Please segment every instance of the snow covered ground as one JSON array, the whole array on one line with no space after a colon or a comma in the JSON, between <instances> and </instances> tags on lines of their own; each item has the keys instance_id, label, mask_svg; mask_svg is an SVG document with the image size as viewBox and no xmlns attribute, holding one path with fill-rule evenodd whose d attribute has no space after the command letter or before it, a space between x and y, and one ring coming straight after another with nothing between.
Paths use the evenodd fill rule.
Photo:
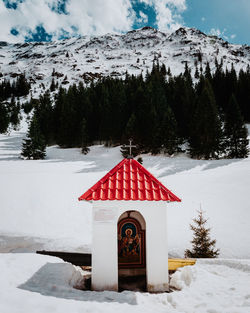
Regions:
<instances>
[{"instance_id":1,"label":"snow covered ground","mask_svg":"<svg viewBox=\"0 0 250 313\"><path fill-rule=\"evenodd\" d=\"M40 249L58 249L68 251L89 251L91 247L91 204L76 200L85 190L91 186L122 159L119 148L106 148L102 146L93 146L86 156L81 154L79 149L60 149L55 146L47 148L47 160L33 161L19 159L22 139L26 133L24 121L20 132L12 131L10 135L0 135L0 252L28 252ZM193 160L182 154L173 158L145 155L143 165L165 184L173 192L182 199L181 203L167 204L169 219L168 231L169 249L170 256L182 257L192 237L189 225L197 214L197 210L201 207L209 218L208 225L212 228L211 236L217 239L217 246L221 251L220 257L227 258L250 258L250 203L249 199L250 175L250 158L241 160L215 160L211 161Z\"/></svg>"},{"instance_id":2,"label":"snow covered ground","mask_svg":"<svg viewBox=\"0 0 250 313\"><path fill-rule=\"evenodd\" d=\"M0 284L0 313L23 313L32 312L37 313L91 312L95 313L102 312L142 312L195 313L248 313L250 309L250 260L201 260L194 266L188 266L178 271L172 276L171 284L182 290L169 293L153 294L125 291L121 293L111 292L100 292L82 291L72 287L81 285L84 273L80 269L62 261L56 258L28 253L24 254L0 254L1 279Z\"/></svg>"},{"instance_id":3,"label":"snow covered ground","mask_svg":"<svg viewBox=\"0 0 250 313\"><path fill-rule=\"evenodd\" d=\"M176 272L171 279L171 285L181 290L170 293L152 294L125 291L121 293L109 292L92 292L75 289L74 286L81 287L84 273L80 269L57 258L27 253L42 249L54 249L70 251L91 251L91 204L76 200L81 194L122 159L118 148L106 148L102 146L92 146L89 155L83 156L78 149L60 149L56 147L48 147L46 161L24 161L19 158L22 139L25 135L26 127L24 122L20 131L0 136L0 313L13 313L32 312L36 313L63 312L130 312L243 313L250 313L250 210L249 197L250 175L250 158L242 160L229 160L203 161L193 160L184 155L171 158L143 155L144 166L163 182L166 186L182 199L181 203L167 204L169 219L169 255L182 257L185 250L189 245L192 234L188 226L200 206L205 210L212 230L211 236L217 239L217 245L220 249L220 260L199 260L195 266L188 266Z\"/></svg>"}]
</instances>

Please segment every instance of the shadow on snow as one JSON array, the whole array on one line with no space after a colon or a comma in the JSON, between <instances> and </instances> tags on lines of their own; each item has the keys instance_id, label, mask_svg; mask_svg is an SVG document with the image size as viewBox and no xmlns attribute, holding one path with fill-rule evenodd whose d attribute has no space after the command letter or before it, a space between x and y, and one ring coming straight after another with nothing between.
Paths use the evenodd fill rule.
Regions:
<instances>
[{"instance_id":1,"label":"shadow on snow","mask_svg":"<svg viewBox=\"0 0 250 313\"><path fill-rule=\"evenodd\" d=\"M84 278L78 273L77 275L75 268L71 264L67 263L48 263L43 266L29 279L23 284L17 287L28 291L39 293L46 296L52 296L58 298L69 299L81 301L90 301L108 303L114 302L119 303L126 303L132 305L136 305L137 303L136 294L132 292L126 291L121 293L108 291L101 292L87 291L80 290L73 287L74 284L78 285L82 283L80 280Z\"/></svg>"}]
</instances>

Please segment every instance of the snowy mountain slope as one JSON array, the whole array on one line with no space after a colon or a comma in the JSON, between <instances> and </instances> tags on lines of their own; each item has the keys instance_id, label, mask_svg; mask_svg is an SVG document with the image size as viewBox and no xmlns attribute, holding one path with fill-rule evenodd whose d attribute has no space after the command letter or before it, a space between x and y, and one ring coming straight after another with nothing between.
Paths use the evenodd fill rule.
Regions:
<instances>
[{"instance_id":1,"label":"snowy mountain slope","mask_svg":"<svg viewBox=\"0 0 250 313\"><path fill-rule=\"evenodd\" d=\"M110 75L114 77L124 77L126 72L133 74L146 74L146 71L151 69L153 60L157 57L160 62L171 68L173 74L178 74L184 70L185 61L192 69L194 75L194 63L202 61L204 67L207 62L211 62L211 68L213 68L215 58L224 60L224 68L229 67L233 63L237 71L242 68L245 69L250 62L250 47L230 44L221 39L214 36L209 36L193 28L182 28L170 34L161 32L150 27L146 27L141 29L132 31L122 35L112 34L108 34L103 36L93 37L87 36L62 40L54 42L46 42L10 44L4 42L0 42L0 71L3 75L2 79L14 78L22 72L25 71L28 77L33 84L33 93L42 82L47 88L50 84L52 79L51 75L54 67L55 71L55 76L62 85L66 86L70 83L82 81L87 83L92 79L104 76Z\"/></svg>"}]
</instances>

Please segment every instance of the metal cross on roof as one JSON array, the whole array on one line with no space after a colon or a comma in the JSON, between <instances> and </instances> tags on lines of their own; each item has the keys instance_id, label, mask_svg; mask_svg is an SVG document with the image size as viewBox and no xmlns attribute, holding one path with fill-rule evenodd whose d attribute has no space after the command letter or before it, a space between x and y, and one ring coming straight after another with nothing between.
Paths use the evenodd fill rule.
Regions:
<instances>
[{"instance_id":1,"label":"metal cross on roof","mask_svg":"<svg viewBox=\"0 0 250 313\"><path fill-rule=\"evenodd\" d=\"M129 139L129 145L124 145L124 147L129 148L129 156L127 157L132 158L133 158L132 155L132 148L135 147L136 147L136 145L132 145L132 143L133 139Z\"/></svg>"}]
</instances>

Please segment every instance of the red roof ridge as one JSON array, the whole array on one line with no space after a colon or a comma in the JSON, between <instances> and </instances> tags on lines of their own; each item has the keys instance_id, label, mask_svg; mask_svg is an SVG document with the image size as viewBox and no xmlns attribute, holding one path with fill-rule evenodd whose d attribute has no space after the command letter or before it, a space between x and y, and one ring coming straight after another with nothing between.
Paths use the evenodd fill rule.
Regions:
<instances>
[{"instance_id":1,"label":"red roof ridge","mask_svg":"<svg viewBox=\"0 0 250 313\"><path fill-rule=\"evenodd\" d=\"M134 159L124 159L120 162L105 175L95 184L77 199L82 200L137 200L160 201L158 200L167 201L182 201L169 190L156 178L137 161ZM145 180L143 176L138 177L140 173L144 175L149 179ZM138 168L140 172L135 173L133 167ZM114 181L113 176L117 173L117 177ZM122 171L119 170L125 165ZM130 164L126 168L125 164Z\"/></svg>"},{"instance_id":2,"label":"red roof ridge","mask_svg":"<svg viewBox=\"0 0 250 313\"><path fill-rule=\"evenodd\" d=\"M85 196L83 195L88 195L86 194L91 192L90 191L94 192L95 188L99 186L101 183L105 183L109 177L112 177L117 170L121 167L126 159L124 159L120 162L106 174L96 183L90 188L81 196L77 199L80 201L82 200L86 200L81 198Z\"/></svg>"},{"instance_id":3,"label":"red roof ridge","mask_svg":"<svg viewBox=\"0 0 250 313\"><path fill-rule=\"evenodd\" d=\"M161 186L161 188L162 188L167 191L175 197L176 197L172 192L163 185L164 184L160 182L162 181L160 181L152 174L144 167L136 160L133 161L136 161L137 165L142 168L144 172L148 174L148 176L150 176L155 182ZM180 198L179 200L181 201Z\"/></svg>"}]
</instances>

